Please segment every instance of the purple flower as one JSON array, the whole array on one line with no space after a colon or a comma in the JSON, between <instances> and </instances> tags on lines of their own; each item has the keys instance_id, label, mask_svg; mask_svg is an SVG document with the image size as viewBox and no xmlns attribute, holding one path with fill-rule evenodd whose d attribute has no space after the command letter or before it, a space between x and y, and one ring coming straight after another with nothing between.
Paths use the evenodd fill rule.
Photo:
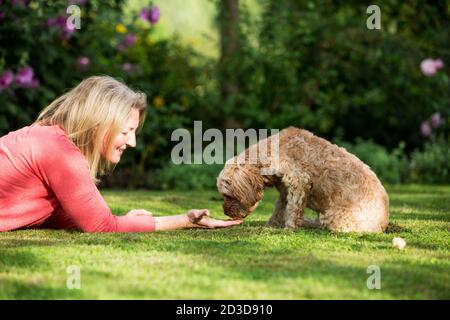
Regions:
<instances>
[{"instance_id":1,"label":"purple flower","mask_svg":"<svg viewBox=\"0 0 450 320\"><path fill-rule=\"evenodd\" d=\"M66 25L66 21L68 19L64 16L60 16L56 18L50 18L47 20L47 24L50 28L51 27L57 26L62 28Z\"/></svg>"},{"instance_id":2,"label":"purple flower","mask_svg":"<svg viewBox=\"0 0 450 320\"><path fill-rule=\"evenodd\" d=\"M128 47L132 46L137 40L137 36L133 34L129 34L125 37L124 42L125 46Z\"/></svg>"},{"instance_id":3,"label":"purple flower","mask_svg":"<svg viewBox=\"0 0 450 320\"><path fill-rule=\"evenodd\" d=\"M426 76L430 76L435 74L437 70L436 71L436 66L433 59L426 59L421 62L420 66L422 73Z\"/></svg>"},{"instance_id":4,"label":"purple flower","mask_svg":"<svg viewBox=\"0 0 450 320\"><path fill-rule=\"evenodd\" d=\"M21 69L17 72L16 77L16 84L20 86L26 86L24 87L31 86L34 74L34 72L32 68L28 66L26 67Z\"/></svg>"},{"instance_id":5,"label":"purple flower","mask_svg":"<svg viewBox=\"0 0 450 320\"><path fill-rule=\"evenodd\" d=\"M19 70L16 74L15 78L15 82L18 87L22 87L36 89L39 85L39 80L35 79L34 76L34 71L32 67L28 66Z\"/></svg>"},{"instance_id":6,"label":"purple flower","mask_svg":"<svg viewBox=\"0 0 450 320\"><path fill-rule=\"evenodd\" d=\"M70 33L75 32L76 28L76 25L71 23L65 23L63 29L66 32Z\"/></svg>"},{"instance_id":7,"label":"purple flower","mask_svg":"<svg viewBox=\"0 0 450 320\"><path fill-rule=\"evenodd\" d=\"M52 27L56 25L57 23L57 19L53 18L49 18L48 20L47 18L47 25L48 27Z\"/></svg>"},{"instance_id":8,"label":"purple flower","mask_svg":"<svg viewBox=\"0 0 450 320\"><path fill-rule=\"evenodd\" d=\"M67 18L66 16L62 15L56 18L49 18L47 21L47 26L50 27L56 27L60 29L60 36L61 40L65 41L69 39L72 34L76 31L76 27L74 24L68 23Z\"/></svg>"},{"instance_id":9,"label":"purple flower","mask_svg":"<svg viewBox=\"0 0 450 320\"><path fill-rule=\"evenodd\" d=\"M132 68L133 67L131 63L124 63L122 66L122 70L126 72L127 73L131 72Z\"/></svg>"},{"instance_id":10,"label":"purple flower","mask_svg":"<svg viewBox=\"0 0 450 320\"><path fill-rule=\"evenodd\" d=\"M140 13L139 15L140 19L145 20L143 21L148 21L148 18L150 14L149 13L149 9L147 8L143 8Z\"/></svg>"},{"instance_id":11,"label":"purple flower","mask_svg":"<svg viewBox=\"0 0 450 320\"><path fill-rule=\"evenodd\" d=\"M438 59L434 60L429 58L424 60L423 60L420 65L421 70L424 75L427 76L431 76L435 74L438 70L444 66L443 61L440 59Z\"/></svg>"},{"instance_id":12,"label":"purple flower","mask_svg":"<svg viewBox=\"0 0 450 320\"><path fill-rule=\"evenodd\" d=\"M14 77L14 75L12 71L8 69L9 70L5 70L0 76L0 91L1 91L9 87L13 81Z\"/></svg>"},{"instance_id":13,"label":"purple flower","mask_svg":"<svg viewBox=\"0 0 450 320\"><path fill-rule=\"evenodd\" d=\"M151 24L155 24L159 21L160 15L160 11L158 7L157 6L153 6L151 9L150 15L149 17L149 21Z\"/></svg>"},{"instance_id":14,"label":"purple flower","mask_svg":"<svg viewBox=\"0 0 450 320\"><path fill-rule=\"evenodd\" d=\"M0 11L0 20L1 22L2 18L3 20L6 15L6 13Z\"/></svg>"},{"instance_id":15,"label":"purple flower","mask_svg":"<svg viewBox=\"0 0 450 320\"><path fill-rule=\"evenodd\" d=\"M65 18L63 19L65 19L63 24L60 25L61 30L60 37L63 41L66 40L68 40L71 36L76 30L76 26L73 24L67 22Z\"/></svg>"},{"instance_id":16,"label":"purple flower","mask_svg":"<svg viewBox=\"0 0 450 320\"><path fill-rule=\"evenodd\" d=\"M77 61L79 65L85 66L89 65L90 61L88 57L83 57L85 56L81 57L77 60Z\"/></svg>"},{"instance_id":17,"label":"purple flower","mask_svg":"<svg viewBox=\"0 0 450 320\"><path fill-rule=\"evenodd\" d=\"M122 51L126 50L128 48L134 44L137 40L137 36L134 34L129 33L125 38L124 38L122 42L117 45L117 50Z\"/></svg>"},{"instance_id":18,"label":"purple flower","mask_svg":"<svg viewBox=\"0 0 450 320\"><path fill-rule=\"evenodd\" d=\"M444 67L444 64L442 60L440 59L436 59L435 61L434 59L435 66L437 70L440 69Z\"/></svg>"},{"instance_id":19,"label":"purple flower","mask_svg":"<svg viewBox=\"0 0 450 320\"><path fill-rule=\"evenodd\" d=\"M90 63L90 59L88 57L82 56L78 58L76 62L77 68L81 71L85 71Z\"/></svg>"},{"instance_id":20,"label":"purple flower","mask_svg":"<svg viewBox=\"0 0 450 320\"><path fill-rule=\"evenodd\" d=\"M428 121L424 121L426 122L422 122L421 127L421 132L422 136L427 137L428 137L432 134L432 130Z\"/></svg>"},{"instance_id":21,"label":"purple flower","mask_svg":"<svg viewBox=\"0 0 450 320\"><path fill-rule=\"evenodd\" d=\"M431 119L431 124L433 128L437 128L441 125L442 121L441 116L439 112L435 112L437 113L432 114Z\"/></svg>"},{"instance_id":22,"label":"purple flower","mask_svg":"<svg viewBox=\"0 0 450 320\"><path fill-rule=\"evenodd\" d=\"M32 79L32 81L30 85L31 88L34 89L38 88L40 84L39 80L37 79Z\"/></svg>"},{"instance_id":23,"label":"purple flower","mask_svg":"<svg viewBox=\"0 0 450 320\"><path fill-rule=\"evenodd\" d=\"M160 16L160 12L159 7L155 6L153 6L149 9L147 8L143 8L140 13L139 17L143 20L144 20L152 24L152 25L157 23L159 20Z\"/></svg>"}]
</instances>

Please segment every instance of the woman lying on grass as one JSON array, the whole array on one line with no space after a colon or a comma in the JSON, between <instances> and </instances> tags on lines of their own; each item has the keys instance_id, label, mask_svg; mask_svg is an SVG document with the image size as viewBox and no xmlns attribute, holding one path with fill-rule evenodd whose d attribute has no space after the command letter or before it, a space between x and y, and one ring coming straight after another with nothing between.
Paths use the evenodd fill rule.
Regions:
<instances>
[{"instance_id":1,"label":"woman lying on grass","mask_svg":"<svg viewBox=\"0 0 450 320\"><path fill-rule=\"evenodd\" d=\"M143 210L132 210L124 216L114 216L96 186L99 181L98 176L110 171L120 160L125 149L136 146L136 130L142 126L145 117L146 101L145 94L133 91L121 82L106 76L99 76L86 79L77 86L54 101L40 113L37 120L31 125L10 133L0 138L0 231L29 228L78 229L84 232L146 232L187 228L215 228L232 226L242 222L218 220L208 217L208 209L198 210L194 209L180 215L159 217L153 217L150 212Z\"/></svg>"}]
</instances>

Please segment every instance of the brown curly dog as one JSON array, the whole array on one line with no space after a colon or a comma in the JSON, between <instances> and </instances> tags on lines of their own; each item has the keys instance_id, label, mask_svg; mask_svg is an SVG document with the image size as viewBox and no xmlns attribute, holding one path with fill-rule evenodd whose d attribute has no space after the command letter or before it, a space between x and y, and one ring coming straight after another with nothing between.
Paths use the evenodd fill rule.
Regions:
<instances>
[{"instance_id":1,"label":"brown curly dog","mask_svg":"<svg viewBox=\"0 0 450 320\"><path fill-rule=\"evenodd\" d=\"M279 192L279 198L276 203L274 212L267 225L274 227L299 228L319 227L338 232L384 232L389 222L389 199L384 187L370 168L355 156L345 150L305 130L289 127L257 143L235 157L228 160L217 179L217 187L224 199L223 209L226 215L238 219L244 218L254 210L263 197L265 186L275 186ZM270 144L270 139L277 139L279 147L275 154L272 150L252 164L245 163L249 153L259 149L262 142ZM304 217L304 208L309 208L318 213L318 218L312 221Z\"/></svg>"}]
</instances>

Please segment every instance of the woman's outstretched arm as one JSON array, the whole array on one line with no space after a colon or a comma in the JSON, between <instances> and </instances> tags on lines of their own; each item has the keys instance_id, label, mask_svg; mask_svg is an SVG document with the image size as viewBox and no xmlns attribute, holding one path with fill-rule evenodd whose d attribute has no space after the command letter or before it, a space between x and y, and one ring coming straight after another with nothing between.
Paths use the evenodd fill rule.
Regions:
<instances>
[{"instance_id":1,"label":"woman's outstretched arm","mask_svg":"<svg viewBox=\"0 0 450 320\"><path fill-rule=\"evenodd\" d=\"M155 223L155 231L174 230L178 229L195 228L209 228L211 229L228 227L241 224L243 220L220 220L209 217L209 209L203 209L199 210L197 209L193 209L184 214L169 216L154 217ZM126 215L152 215L150 212L143 210L132 210Z\"/></svg>"}]
</instances>

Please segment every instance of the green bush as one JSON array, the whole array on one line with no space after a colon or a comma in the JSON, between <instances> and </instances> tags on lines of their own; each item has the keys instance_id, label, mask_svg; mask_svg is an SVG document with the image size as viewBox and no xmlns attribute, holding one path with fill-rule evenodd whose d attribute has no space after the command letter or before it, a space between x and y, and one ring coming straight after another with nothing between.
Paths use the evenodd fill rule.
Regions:
<instances>
[{"instance_id":1,"label":"green bush","mask_svg":"<svg viewBox=\"0 0 450 320\"><path fill-rule=\"evenodd\" d=\"M367 3L330 0L305 1L289 0L261 0L261 15L251 15L241 1L240 46L232 76L239 87L236 96L224 100L220 86L223 82L216 61L206 58L180 43L176 38L155 41L157 24L150 24L140 19L138 11L124 14L125 0L94 0L0 1L0 136L31 123L44 106L83 79L94 74L108 74L147 94L149 105L148 116L135 151L126 153L113 176L124 178L106 181L106 185L120 187L150 187L157 184L153 178L155 169L165 167L160 173L162 185L190 188L212 185L207 173L214 170L208 166L181 166L189 172L178 177L174 174L181 167L165 166L171 147L170 136L175 128L192 128L193 120L202 120L204 128L223 128L230 127L280 129L291 125L305 128L328 139L336 137L346 141L354 141L355 135L372 142L355 141L354 149L385 181L395 183L404 180L407 164L397 147L400 141L405 141L405 152L410 152L423 145L425 140L420 135L421 122L432 113L445 111L450 100L448 64L450 60L449 33L449 7L447 2L425 3L420 0L408 1L393 0L382 4L382 30L369 30L365 27ZM446 180L442 172L445 151L431 145L413 154L410 179L416 181L422 177L435 181ZM59 19L66 17L68 3L78 4L81 9L81 29L72 33L64 29ZM425 58L440 58L444 63L442 70L431 76L425 76L419 66ZM145 1L141 7L151 8L151 1ZM430 156L430 152L438 163L430 163ZM189 183L188 174L196 181Z\"/></svg>"},{"instance_id":2,"label":"green bush","mask_svg":"<svg viewBox=\"0 0 450 320\"><path fill-rule=\"evenodd\" d=\"M316 1L278 0L263 0L263 13L260 18L247 21L244 14L242 21L242 46L238 69L240 92L235 99L237 107L227 113L246 127L283 128L292 125L305 128L329 139L337 136L346 141L352 141L358 136L366 140L371 140L392 150L403 140L408 153L423 145L424 141L420 135L420 123L431 113L446 109L450 98L448 67L444 68L432 76L426 76L421 72L420 63L427 58L441 58L447 67L450 56L448 36L450 32L448 0L427 4L422 1L387 1L380 5L382 14L380 30L368 30L366 24L368 3L364 2L325 0Z\"/></svg>"},{"instance_id":3,"label":"green bush","mask_svg":"<svg viewBox=\"0 0 450 320\"><path fill-rule=\"evenodd\" d=\"M348 151L356 156L370 167L378 176L383 182L394 184L400 183L404 181L408 171L408 162L407 157L403 154L404 145L400 144L398 148L394 149L392 152L388 152L385 147L378 145L371 141L365 141L360 138L357 138L355 143L353 144L346 142L337 142L338 145L343 147Z\"/></svg>"},{"instance_id":4,"label":"green bush","mask_svg":"<svg viewBox=\"0 0 450 320\"><path fill-rule=\"evenodd\" d=\"M170 189L185 190L197 190L216 189L216 179L223 167L223 165L213 164L215 165L197 164L193 164L175 165L171 163L156 172L156 179L159 187L164 190Z\"/></svg>"},{"instance_id":5,"label":"green bush","mask_svg":"<svg viewBox=\"0 0 450 320\"><path fill-rule=\"evenodd\" d=\"M422 183L439 184L450 183L450 141L441 136L433 141L427 142L422 150L417 150L412 153L410 163L410 167L409 182Z\"/></svg>"},{"instance_id":6,"label":"green bush","mask_svg":"<svg viewBox=\"0 0 450 320\"><path fill-rule=\"evenodd\" d=\"M440 136L432 141L427 142L422 150L416 149L409 158L404 151L404 144L402 143L390 153L386 148L371 141L367 141L360 138L356 139L355 143L339 141L335 141L336 144L344 148L349 152L355 155L372 169L378 176L383 183L397 184L400 183L424 183L437 184L450 183L450 145L449 141ZM216 179L223 165L178 165L170 164L157 171L153 183L154 187L165 189L193 190L216 189Z\"/></svg>"},{"instance_id":7,"label":"green bush","mask_svg":"<svg viewBox=\"0 0 450 320\"><path fill-rule=\"evenodd\" d=\"M148 179L141 179L150 169L161 167L170 151L170 133L177 128L191 126L193 119L199 119L198 102L201 98L196 90L200 83L205 83L203 63L208 63L207 59L202 59L188 47L181 44L177 38L156 40L155 33L159 23L142 20L139 11L124 15L125 0L121 0L70 0L48 1L0 1L0 136L30 124L34 120L41 109L54 99L86 78L92 75L105 74L121 79L132 88L145 92L148 98L148 113L143 130L138 136L137 150L125 154L113 176L124 178L104 177L104 185L119 187L140 187L149 186ZM76 3L81 11L81 29L67 31L66 21L70 15L65 12L70 3ZM141 8L153 8L149 1L145 1Z\"/></svg>"}]
</instances>

